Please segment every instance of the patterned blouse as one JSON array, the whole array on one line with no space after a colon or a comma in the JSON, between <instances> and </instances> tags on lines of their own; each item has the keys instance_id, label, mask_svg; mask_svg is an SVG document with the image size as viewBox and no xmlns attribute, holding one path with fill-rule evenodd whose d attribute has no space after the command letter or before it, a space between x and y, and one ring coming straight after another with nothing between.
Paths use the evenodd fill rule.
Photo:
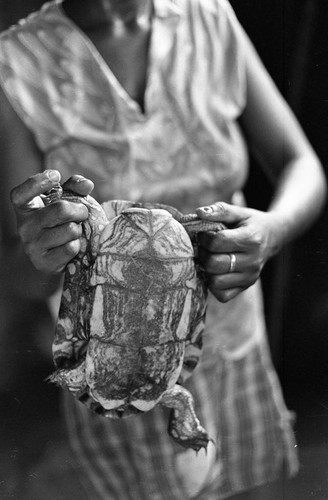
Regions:
<instances>
[{"instance_id":1,"label":"patterned blouse","mask_svg":"<svg viewBox=\"0 0 328 500\"><path fill-rule=\"evenodd\" d=\"M206 0L199 2L155 0L144 110L129 96L88 37L66 16L59 0L44 5L42 9L8 30L0 38L0 80L10 101L29 129L33 131L38 146L45 153L45 167L60 170L64 179L75 173L83 174L95 182L94 196L100 201L119 199L158 201L175 206L184 212L194 211L196 207L220 200L230 201L235 193L243 187L248 171L248 158L244 141L236 121L245 104L245 69L241 29L227 0ZM208 336L212 332L217 348L232 357L244 355L262 333L261 303L257 284L229 304L222 305L210 297L208 313Z\"/></svg>"}]
</instances>

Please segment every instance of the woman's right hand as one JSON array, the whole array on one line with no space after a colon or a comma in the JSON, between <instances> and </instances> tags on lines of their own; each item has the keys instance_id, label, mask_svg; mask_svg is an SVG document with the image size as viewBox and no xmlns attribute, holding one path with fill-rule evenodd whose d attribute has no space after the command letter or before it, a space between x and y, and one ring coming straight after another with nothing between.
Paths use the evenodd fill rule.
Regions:
<instances>
[{"instance_id":1,"label":"woman's right hand","mask_svg":"<svg viewBox=\"0 0 328 500\"><path fill-rule=\"evenodd\" d=\"M60 183L60 173L55 170L47 170L42 173L33 176L12 190L10 195L12 204L16 213L18 233L23 245L24 250L37 270L50 273L58 273L64 270L67 263L80 251L80 238L82 234L81 223L87 219L88 211L85 205L63 200L45 206L41 196ZM93 188L93 182L81 176L75 175L64 183L63 187L83 196L90 194Z\"/></svg>"}]
</instances>

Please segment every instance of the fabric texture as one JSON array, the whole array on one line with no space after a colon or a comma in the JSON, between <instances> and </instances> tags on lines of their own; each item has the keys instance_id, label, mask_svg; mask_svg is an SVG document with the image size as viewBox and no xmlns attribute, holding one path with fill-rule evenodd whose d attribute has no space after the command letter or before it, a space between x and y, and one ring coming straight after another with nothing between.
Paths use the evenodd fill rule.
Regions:
<instances>
[{"instance_id":1,"label":"fabric texture","mask_svg":"<svg viewBox=\"0 0 328 500\"><path fill-rule=\"evenodd\" d=\"M175 206L185 213L205 204L220 200L231 201L243 187L248 171L248 158L245 143L236 121L245 106L246 89L243 32L227 0L154 0L154 9L144 110L129 96L87 36L66 16L59 0L50 3L0 36L0 81L15 110L34 134L38 145L45 155L46 168L58 168L64 179L76 172L92 179L96 185L94 195L100 202L112 199L160 202ZM216 444L210 443L207 455L178 447L167 434L167 413L159 407L139 418L113 421L92 414L69 397L66 402L70 438L77 455L82 473L89 485L91 499L143 499L160 500L197 498L203 500L222 498L247 488L274 480L281 471L285 462L290 473L296 472L297 462L289 414L285 407L278 382L268 356L260 284L256 283L228 304L221 304L210 295L207 316L202 360L187 385L195 398L197 414Z\"/></svg>"}]
</instances>

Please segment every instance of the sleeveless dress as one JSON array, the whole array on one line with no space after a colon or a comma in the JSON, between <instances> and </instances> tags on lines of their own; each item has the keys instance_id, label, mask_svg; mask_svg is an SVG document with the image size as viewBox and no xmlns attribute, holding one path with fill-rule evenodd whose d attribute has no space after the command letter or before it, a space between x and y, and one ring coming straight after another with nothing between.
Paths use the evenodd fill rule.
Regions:
<instances>
[{"instance_id":1,"label":"sleeveless dress","mask_svg":"<svg viewBox=\"0 0 328 500\"><path fill-rule=\"evenodd\" d=\"M84 175L95 182L94 196L101 202L111 199L160 202L172 205L184 212L194 211L195 207L221 200L239 202L248 171L247 148L236 121L245 107L246 89L243 41L245 35L227 0L155 0L149 55L149 64L143 110L126 92L90 40L67 16L58 0L45 4L42 9L3 33L0 38L0 82L15 110L34 135L38 146L44 154L46 168L59 169L64 179L75 173ZM186 450L174 443L167 433L168 414L161 406L141 416L116 421L93 414L69 395L65 396L65 412L69 436L89 498L121 500L219 499L275 480L284 469L289 474L296 474L298 466L290 414L285 407L278 380L271 363L266 338L260 283L258 282L230 302L222 304L210 295L204 337L204 348L201 361L186 385L195 398L197 415L213 440L206 453Z\"/></svg>"}]
</instances>

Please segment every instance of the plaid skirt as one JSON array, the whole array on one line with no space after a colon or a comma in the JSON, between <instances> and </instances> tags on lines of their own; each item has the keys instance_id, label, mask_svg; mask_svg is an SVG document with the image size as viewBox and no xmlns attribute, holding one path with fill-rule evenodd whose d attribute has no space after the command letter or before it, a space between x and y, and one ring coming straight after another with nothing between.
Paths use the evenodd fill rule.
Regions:
<instances>
[{"instance_id":1,"label":"plaid skirt","mask_svg":"<svg viewBox=\"0 0 328 500\"><path fill-rule=\"evenodd\" d=\"M186 450L175 443L167 434L168 414L160 405L153 410L140 416L117 420L108 419L92 413L70 395L65 395L65 412L70 442L76 458L77 468L90 500L218 500L248 489L274 481L281 475L283 468L290 477L298 471L298 461L292 426L293 415L286 409L277 377L271 363L266 338L257 342L242 359L227 359L217 355L204 357L186 385L195 398L197 416L213 440L206 453L203 449L197 454L192 450Z\"/></svg>"}]
</instances>

